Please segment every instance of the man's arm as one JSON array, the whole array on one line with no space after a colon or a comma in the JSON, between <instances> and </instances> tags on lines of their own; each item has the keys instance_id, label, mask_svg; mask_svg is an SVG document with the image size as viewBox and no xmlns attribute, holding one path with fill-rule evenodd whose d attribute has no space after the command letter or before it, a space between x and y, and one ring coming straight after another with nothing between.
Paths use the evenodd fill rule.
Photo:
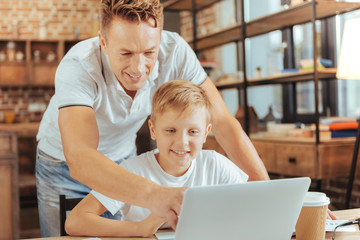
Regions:
<instances>
[{"instance_id":1,"label":"man's arm","mask_svg":"<svg viewBox=\"0 0 360 240\"><path fill-rule=\"evenodd\" d=\"M88 186L92 189L112 198L134 205L141 206L149 209L160 217L166 217L174 228L177 220L177 216L180 212L181 205L185 188L173 188L160 186L147 179L141 177L130 172L119 166L97 150L99 139L98 129L94 112L92 108L84 106L72 106L59 109L59 125L64 154L70 170L70 176Z\"/></svg>"},{"instance_id":2,"label":"man's arm","mask_svg":"<svg viewBox=\"0 0 360 240\"><path fill-rule=\"evenodd\" d=\"M92 194L88 194L70 213L66 220L65 227L66 232L70 235L77 236L89 236L112 237L151 237L166 220L158 217L152 214L145 220L138 222L132 222L109 219L99 216L107 210Z\"/></svg>"},{"instance_id":3,"label":"man's arm","mask_svg":"<svg viewBox=\"0 0 360 240\"><path fill-rule=\"evenodd\" d=\"M208 77L201 86L207 93L212 104L211 116L212 128L215 137L230 159L240 168L249 175L249 180L268 180L269 177L263 163L250 140L242 128L240 124L229 112L221 96L215 86Z\"/></svg>"}]
</instances>

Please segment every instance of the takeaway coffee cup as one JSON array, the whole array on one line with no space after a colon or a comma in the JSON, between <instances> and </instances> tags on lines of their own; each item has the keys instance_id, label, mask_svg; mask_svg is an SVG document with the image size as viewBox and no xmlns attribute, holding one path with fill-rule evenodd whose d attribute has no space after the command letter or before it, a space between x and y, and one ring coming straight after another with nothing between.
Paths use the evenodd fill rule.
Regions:
<instances>
[{"instance_id":1,"label":"takeaway coffee cup","mask_svg":"<svg viewBox=\"0 0 360 240\"><path fill-rule=\"evenodd\" d=\"M323 193L317 192L308 192L305 197L302 209L295 228L296 234L296 240L321 240L325 239L325 227L326 217L328 206L330 202L329 198Z\"/></svg>"}]
</instances>

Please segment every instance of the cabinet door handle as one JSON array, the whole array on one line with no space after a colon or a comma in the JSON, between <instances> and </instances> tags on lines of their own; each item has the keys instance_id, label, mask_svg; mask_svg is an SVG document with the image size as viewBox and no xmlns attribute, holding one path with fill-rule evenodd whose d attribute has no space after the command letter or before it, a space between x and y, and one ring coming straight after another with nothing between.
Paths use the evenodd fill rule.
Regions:
<instances>
[{"instance_id":1,"label":"cabinet door handle","mask_svg":"<svg viewBox=\"0 0 360 240\"><path fill-rule=\"evenodd\" d=\"M287 160L291 163L296 163L296 158L292 157L291 157Z\"/></svg>"}]
</instances>

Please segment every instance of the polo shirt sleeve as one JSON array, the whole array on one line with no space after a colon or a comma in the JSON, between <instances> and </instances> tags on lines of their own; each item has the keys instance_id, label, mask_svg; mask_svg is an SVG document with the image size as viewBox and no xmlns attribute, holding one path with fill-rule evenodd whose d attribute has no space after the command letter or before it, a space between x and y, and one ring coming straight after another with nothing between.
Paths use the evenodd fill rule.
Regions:
<instances>
[{"instance_id":1,"label":"polo shirt sleeve","mask_svg":"<svg viewBox=\"0 0 360 240\"><path fill-rule=\"evenodd\" d=\"M93 190L90 193L113 215L114 215L125 206L125 203L116 200L108 197L100 193Z\"/></svg>"},{"instance_id":2,"label":"polo shirt sleeve","mask_svg":"<svg viewBox=\"0 0 360 240\"><path fill-rule=\"evenodd\" d=\"M206 80L207 76L206 72L201 65L196 55L192 49L188 44L181 36L177 35L177 46L175 50L176 57L175 61L179 79L189 80L197 85L201 84Z\"/></svg>"},{"instance_id":3,"label":"polo shirt sleeve","mask_svg":"<svg viewBox=\"0 0 360 240\"><path fill-rule=\"evenodd\" d=\"M85 69L79 60L75 58L64 58L59 65L55 77L55 86L57 98L57 109L64 107L71 106L86 106L93 107L94 101L96 97L97 87L96 82L90 74L88 69Z\"/></svg>"}]
</instances>

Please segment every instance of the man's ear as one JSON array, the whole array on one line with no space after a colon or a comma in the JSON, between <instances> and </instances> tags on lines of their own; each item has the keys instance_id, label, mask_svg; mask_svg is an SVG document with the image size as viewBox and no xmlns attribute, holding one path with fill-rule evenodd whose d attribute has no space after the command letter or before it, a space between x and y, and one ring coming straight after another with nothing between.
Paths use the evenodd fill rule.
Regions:
<instances>
[{"instance_id":1,"label":"man's ear","mask_svg":"<svg viewBox=\"0 0 360 240\"><path fill-rule=\"evenodd\" d=\"M152 140L156 140L155 128L154 123L150 120L149 119L148 124L150 132L150 135Z\"/></svg>"},{"instance_id":2,"label":"man's ear","mask_svg":"<svg viewBox=\"0 0 360 240\"><path fill-rule=\"evenodd\" d=\"M211 131L212 125L213 124L209 123L206 129L205 133L204 144L206 141L206 139L210 131Z\"/></svg>"},{"instance_id":3,"label":"man's ear","mask_svg":"<svg viewBox=\"0 0 360 240\"><path fill-rule=\"evenodd\" d=\"M105 52L106 54L107 52L105 37L99 30L98 33L98 34L101 47Z\"/></svg>"}]
</instances>

